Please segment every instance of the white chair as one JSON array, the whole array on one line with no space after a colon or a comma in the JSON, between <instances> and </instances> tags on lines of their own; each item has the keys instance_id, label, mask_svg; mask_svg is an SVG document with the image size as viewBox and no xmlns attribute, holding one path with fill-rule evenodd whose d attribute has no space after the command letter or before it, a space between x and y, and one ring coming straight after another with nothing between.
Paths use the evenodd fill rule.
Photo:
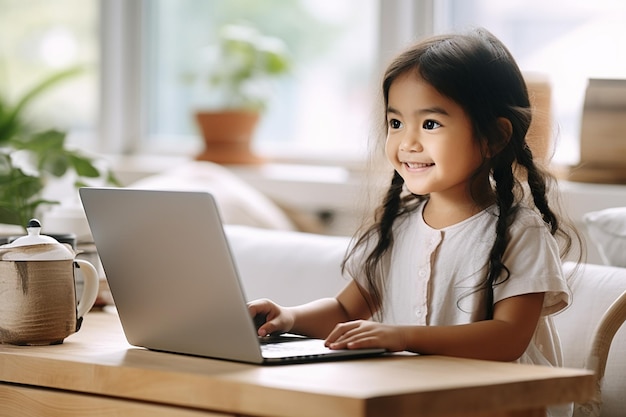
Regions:
<instances>
[{"instance_id":1,"label":"white chair","mask_svg":"<svg viewBox=\"0 0 626 417\"><path fill-rule=\"evenodd\" d=\"M573 293L573 304L565 311L555 316L555 323L559 331L563 350L564 367L584 368L594 371L598 379L595 398L587 403L574 405L574 417L590 416L597 417L620 417L626 415L626 328L619 329L626 320L626 268L586 264L577 267L572 263L567 263L563 266Z\"/></svg>"}]
</instances>

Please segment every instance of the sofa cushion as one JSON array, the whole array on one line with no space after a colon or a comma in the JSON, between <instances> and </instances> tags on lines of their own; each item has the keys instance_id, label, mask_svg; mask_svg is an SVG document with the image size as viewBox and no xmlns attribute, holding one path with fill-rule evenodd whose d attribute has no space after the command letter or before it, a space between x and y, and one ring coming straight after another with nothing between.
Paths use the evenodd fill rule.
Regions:
<instances>
[{"instance_id":1,"label":"sofa cushion","mask_svg":"<svg viewBox=\"0 0 626 417\"><path fill-rule=\"evenodd\" d=\"M608 265L626 267L626 207L616 207L588 213L583 216L583 220L589 233L590 238L597 248L603 262Z\"/></svg>"},{"instance_id":2,"label":"sofa cushion","mask_svg":"<svg viewBox=\"0 0 626 417\"><path fill-rule=\"evenodd\" d=\"M617 297L626 291L626 268L619 268L601 265L583 264L576 268L576 264L569 262L564 264L564 271L567 275L569 284L573 294L571 306L553 318L559 333L563 349L564 366L568 367L581 368L585 366L584 362L589 351L595 329L604 313ZM626 326L622 326L613 339L607 362L602 391L603 406L601 415L605 417L612 417L623 416L626 409L626 344Z\"/></svg>"},{"instance_id":3,"label":"sofa cushion","mask_svg":"<svg viewBox=\"0 0 626 417\"><path fill-rule=\"evenodd\" d=\"M341 275L341 263L349 242L349 238L280 230L273 230L237 225L225 225L225 232L229 242L247 299L269 298L278 303L287 306L300 304L320 298L334 296L349 282Z\"/></svg>"},{"instance_id":4,"label":"sofa cushion","mask_svg":"<svg viewBox=\"0 0 626 417\"><path fill-rule=\"evenodd\" d=\"M295 226L286 213L267 197L246 183L226 168L214 163L203 161L191 161L160 174L150 176L137 181L129 186L130 188L177 190L206 191L214 195L223 221L227 224L237 224L263 228L287 230L296 230Z\"/></svg>"}]
</instances>

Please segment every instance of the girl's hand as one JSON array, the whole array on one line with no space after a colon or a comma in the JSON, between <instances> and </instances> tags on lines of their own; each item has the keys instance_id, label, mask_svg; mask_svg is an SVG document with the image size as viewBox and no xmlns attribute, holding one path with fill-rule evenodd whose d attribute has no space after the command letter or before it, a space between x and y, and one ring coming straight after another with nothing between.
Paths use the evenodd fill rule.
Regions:
<instances>
[{"instance_id":1,"label":"girl's hand","mask_svg":"<svg viewBox=\"0 0 626 417\"><path fill-rule=\"evenodd\" d=\"M401 326L393 326L365 320L357 320L338 324L327 337L325 342L326 346L332 349L349 349L372 348L383 348L391 352L396 352L406 350L407 344L405 332L405 328Z\"/></svg>"},{"instance_id":2,"label":"girl's hand","mask_svg":"<svg viewBox=\"0 0 626 417\"><path fill-rule=\"evenodd\" d=\"M282 333L290 331L293 327L294 323L294 317L290 310L275 303L267 299L260 299L248 303L248 309L253 319L257 322L258 318L263 318L260 322L257 331L258 335L262 337L267 336L273 333Z\"/></svg>"}]
</instances>

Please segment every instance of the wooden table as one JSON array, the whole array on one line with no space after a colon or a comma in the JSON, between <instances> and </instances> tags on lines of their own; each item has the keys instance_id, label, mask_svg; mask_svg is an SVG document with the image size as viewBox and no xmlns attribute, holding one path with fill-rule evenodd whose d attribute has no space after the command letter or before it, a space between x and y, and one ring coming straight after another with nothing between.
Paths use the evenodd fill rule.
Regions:
<instances>
[{"instance_id":1,"label":"wooden table","mask_svg":"<svg viewBox=\"0 0 626 417\"><path fill-rule=\"evenodd\" d=\"M150 351L130 346L124 338L118 318L113 311L89 312L79 333L69 336L62 345L40 347L0 346L0 416L151 416L296 416L300 417L477 416L540 416L546 405L560 402L585 401L592 396L595 377L585 370L561 369L434 356L395 355L388 357L325 363L272 366L259 366Z\"/></svg>"}]
</instances>

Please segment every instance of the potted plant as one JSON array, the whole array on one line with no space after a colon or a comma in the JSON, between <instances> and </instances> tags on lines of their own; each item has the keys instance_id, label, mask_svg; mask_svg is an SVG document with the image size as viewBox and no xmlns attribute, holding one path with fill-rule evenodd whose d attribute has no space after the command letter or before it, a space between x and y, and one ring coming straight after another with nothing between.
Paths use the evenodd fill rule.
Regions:
<instances>
[{"instance_id":1,"label":"potted plant","mask_svg":"<svg viewBox=\"0 0 626 417\"><path fill-rule=\"evenodd\" d=\"M59 178L70 172L76 173L75 188L85 185L86 179L104 177L109 184L119 185L110 171L103 172L96 167L94 159L77 150L69 149L65 144L66 133L55 129L37 131L24 117L24 110L41 94L60 82L81 73L82 68L71 68L48 76L26 92L13 104L9 102L8 98L0 94L0 224L19 225L24 229L29 219L39 216L44 205L58 204L58 201L44 199L41 194L51 178Z\"/></svg>"},{"instance_id":2,"label":"potted plant","mask_svg":"<svg viewBox=\"0 0 626 417\"><path fill-rule=\"evenodd\" d=\"M194 115L205 142L205 149L195 159L228 164L255 163L259 160L251 150L251 142L260 114L266 107L272 92L272 81L290 71L290 61L286 46L279 38L262 35L258 30L247 24L227 24L219 30L217 42L204 50L201 61L202 69L196 74L202 103Z\"/></svg>"}]
</instances>

